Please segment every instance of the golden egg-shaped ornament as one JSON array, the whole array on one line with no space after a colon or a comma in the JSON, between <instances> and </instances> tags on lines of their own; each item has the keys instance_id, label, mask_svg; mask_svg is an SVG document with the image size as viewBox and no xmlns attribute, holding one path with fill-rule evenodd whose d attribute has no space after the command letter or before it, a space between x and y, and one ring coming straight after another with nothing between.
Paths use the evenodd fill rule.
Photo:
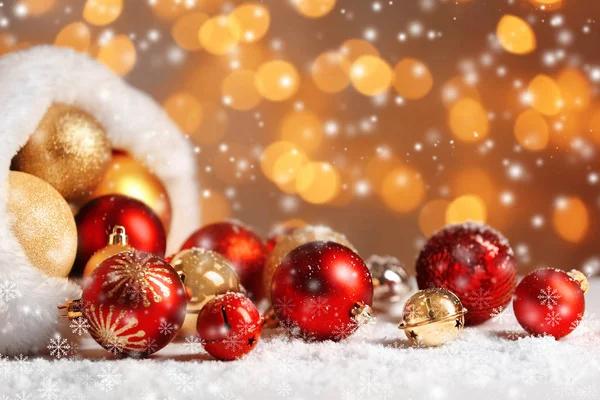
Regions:
<instances>
[{"instance_id":1,"label":"golden egg-shaped ornament","mask_svg":"<svg viewBox=\"0 0 600 400\"><path fill-rule=\"evenodd\" d=\"M170 198L164 185L158 177L148 169L146 165L137 159L122 151L116 149L113 153L110 165L103 179L93 192L88 200L111 194L119 194L134 198L144 203L152 209L157 215L161 221L166 232L168 234L171 223L172 213L172 207Z\"/></svg>"},{"instance_id":2,"label":"golden egg-shaped ornament","mask_svg":"<svg viewBox=\"0 0 600 400\"><path fill-rule=\"evenodd\" d=\"M240 292L241 288L237 274L226 258L213 251L200 248L193 248L177 252L169 262L182 277L188 297L187 314L180 334L185 335L195 334L197 315L207 302L219 295L229 292Z\"/></svg>"},{"instance_id":3,"label":"golden egg-shaped ornament","mask_svg":"<svg viewBox=\"0 0 600 400\"><path fill-rule=\"evenodd\" d=\"M467 311L454 293L442 288L432 288L419 291L410 297L405 303L401 322L399 325L413 345L421 347L433 347L442 345L457 338L463 329L464 325L464 315Z\"/></svg>"},{"instance_id":4,"label":"golden egg-shaped ornament","mask_svg":"<svg viewBox=\"0 0 600 400\"><path fill-rule=\"evenodd\" d=\"M76 107L60 103L56 103L50 107L25 145L13 159L12 168L35 176L51 184L67 201L78 202L88 197L102 180L108 168L111 157L111 145L103 128L91 115Z\"/></svg>"},{"instance_id":5,"label":"golden egg-shaped ornament","mask_svg":"<svg viewBox=\"0 0 600 400\"><path fill-rule=\"evenodd\" d=\"M8 180L7 210L11 221L11 228L12 232L19 242L29 261L48 276L57 277L64 277L68 276L74 262L77 250L77 230L74 218L68 204L61 194L48 183L32 175L10 170Z\"/></svg>"},{"instance_id":6,"label":"golden egg-shaped ornament","mask_svg":"<svg viewBox=\"0 0 600 400\"><path fill-rule=\"evenodd\" d=\"M346 246L356 253L359 253L343 234L334 231L328 227L324 226L319 226L309 225L294 230L289 234L282 237L278 243L268 255L263 272L263 283L266 296L270 300L271 284L273 275L283 259L290 251L301 245L314 241L331 241Z\"/></svg>"},{"instance_id":7,"label":"golden egg-shaped ornament","mask_svg":"<svg viewBox=\"0 0 600 400\"><path fill-rule=\"evenodd\" d=\"M112 256L125 251L132 251L133 249L128 243L128 239L125 228L116 224L108 238L107 246L99 250L92 255L86 264L83 273L83 278L85 279L89 277L93 272L103 261Z\"/></svg>"}]
</instances>

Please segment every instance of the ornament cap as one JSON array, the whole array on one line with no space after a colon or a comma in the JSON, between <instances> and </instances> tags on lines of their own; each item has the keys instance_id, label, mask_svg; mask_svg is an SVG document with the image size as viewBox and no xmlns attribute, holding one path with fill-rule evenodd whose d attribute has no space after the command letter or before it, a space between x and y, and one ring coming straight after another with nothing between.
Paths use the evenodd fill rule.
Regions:
<instances>
[{"instance_id":1,"label":"ornament cap","mask_svg":"<svg viewBox=\"0 0 600 400\"><path fill-rule=\"evenodd\" d=\"M83 307L81 302L81 298L76 300L71 300L67 301L66 305L61 305L57 307L60 310L66 310L66 314L61 314L59 318L63 318L72 320L83 316Z\"/></svg>"},{"instance_id":2,"label":"ornament cap","mask_svg":"<svg viewBox=\"0 0 600 400\"><path fill-rule=\"evenodd\" d=\"M569 272L568 273L569 276L576 281L584 293L584 294L588 291L589 287L589 282L585 274L580 271L574 269Z\"/></svg>"},{"instance_id":3,"label":"ornament cap","mask_svg":"<svg viewBox=\"0 0 600 400\"><path fill-rule=\"evenodd\" d=\"M128 245L128 237L126 233L126 231L124 227L120 225L115 225L112 230L112 232L109 236L108 245L124 245L122 246Z\"/></svg>"},{"instance_id":4,"label":"ornament cap","mask_svg":"<svg viewBox=\"0 0 600 400\"><path fill-rule=\"evenodd\" d=\"M353 307L351 311L353 321L358 325L363 325L375 323L376 318L375 318L373 310L370 306L361 302L357 302Z\"/></svg>"}]
</instances>

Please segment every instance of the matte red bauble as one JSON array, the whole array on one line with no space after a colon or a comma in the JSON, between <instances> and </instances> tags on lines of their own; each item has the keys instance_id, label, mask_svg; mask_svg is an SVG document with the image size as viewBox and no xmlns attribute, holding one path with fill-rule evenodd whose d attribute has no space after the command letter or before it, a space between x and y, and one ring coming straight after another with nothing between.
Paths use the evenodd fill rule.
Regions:
<instances>
[{"instance_id":1,"label":"matte red bauble","mask_svg":"<svg viewBox=\"0 0 600 400\"><path fill-rule=\"evenodd\" d=\"M256 345L259 339L262 329L263 320L259 312L252 302L240 293L228 293L218 296L209 301L202 309L197 320L197 332L203 343L204 349L211 355L220 360L235 360L249 353Z\"/></svg>"},{"instance_id":2,"label":"matte red bauble","mask_svg":"<svg viewBox=\"0 0 600 400\"><path fill-rule=\"evenodd\" d=\"M516 318L520 324L528 333L536 335L550 335L557 339L565 336L572 332L579 324L583 316L585 308L584 292L580 283L567 273L563 271L554 269L543 269L532 272L523 278L517 287L513 302L513 306Z\"/></svg>"},{"instance_id":3,"label":"matte red bauble","mask_svg":"<svg viewBox=\"0 0 600 400\"><path fill-rule=\"evenodd\" d=\"M416 266L417 280L420 289L439 287L449 290L457 295L468 312L465 316L466 325L476 325L490 319L492 315L504 311L511 299L516 286L517 272L517 264L512 250L507 240L499 233L483 224L468 223L459 225L450 225L438 232L427 241L418 258Z\"/></svg>"},{"instance_id":4,"label":"matte red bauble","mask_svg":"<svg viewBox=\"0 0 600 400\"><path fill-rule=\"evenodd\" d=\"M282 324L291 334L310 340L341 340L351 335L361 324L369 322L372 318L373 283L368 269L362 259L350 249L338 243L317 241L301 245L287 254L273 276L271 298L275 313Z\"/></svg>"},{"instance_id":5,"label":"matte red bauble","mask_svg":"<svg viewBox=\"0 0 600 400\"><path fill-rule=\"evenodd\" d=\"M259 236L249 229L238 223L230 222L221 222L205 226L191 235L182 246L182 250L197 247L217 252L229 260L240 279L240 283L247 291L248 297L256 302L262 299L264 295L261 284L266 250Z\"/></svg>"},{"instance_id":6,"label":"matte red bauble","mask_svg":"<svg viewBox=\"0 0 600 400\"><path fill-rule=\"evenodd\" d=\"M74 268L71 272L71 276L80 277L87 262L95 252L105 247L109 236L115 226L119 225L124 227L128 236L128 244L136 250L148 252L164 257L166 248L166 235L162 223L155 213L145 204L135 199L120 195L106 195L93 200L87 203L80 209L75 218L78 234L78 250Z\"/></svg>"},{"instance_id":7,"label":"matte red bauble","mask_svg":"<svg viewBox=\"0 0 600 400\"><path fill-rule=\"evenodd\" d=\"M85 280L81 302L83 316L89 324L88 332L101 346L117 355L142 356L152 354L169 344L176 335L185 318L187 302L184 286L178 274L165 260L150 253L135 251L118 253L107 259Z\"/></svg>"}]
</instances>

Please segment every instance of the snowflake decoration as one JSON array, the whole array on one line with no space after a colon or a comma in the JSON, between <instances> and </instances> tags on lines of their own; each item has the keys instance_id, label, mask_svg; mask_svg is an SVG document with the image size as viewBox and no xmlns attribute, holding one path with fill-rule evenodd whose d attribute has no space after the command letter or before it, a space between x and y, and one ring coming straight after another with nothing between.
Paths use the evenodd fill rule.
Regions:
<instances>
[{"instance_id":1,"label":"snowflake decoration","mask_svg":"<svg viewBox=\"0 0 600 400\"><path fill-rule=\"evenodd\" d=\"M286 397L290 395L291 393L291 388L289 384L282 382L276 386L275 390L278 395L282 397Z\"/></svg>"},{"instance_id":2,"label":"snowflake decoration","mask_svg":"<svg viewBox=\"0 0 600 400\"><path fill-rule=\"evenodd\" d=\"M8 302L18 297L20 293L19 292L15 283L7 280L1 285L0 286L0 297L4 302Z\"/></svg>"},{"instance_id":3,"label":"snowflake decoration","mask_svg":"<svg viewBox=\"0 0 600 400\"><path fill-rule=\"evenodd\" d=\"M560 317L560 314L553 311L550 312L546 314L545 321L552 327L554 327L560 324L560 322L562 319L562 317Z\"/></svg>"},{"instance_id":4,"label":"snowflake decoration","mask_svg":"<svg viewBox=\"0 0 600 400\"><path fill-rule=\"evenodd\" d=\"M241 336L236 334L229 334L224 340L223 342L227 350L236 351L240 349L243 345L243 340Z\"/></svg>"},{"instance_id":5,"label":"snowflake decoration","mask_svg":"<svg viewBox=\"0 0 600 400\"><path fill-rule=\"evenodd\" d=\"M189 393L195 390L202 382L202 378L185 373L177 369L173 368L168 368L166 372L167 376L171 379L174 384L176 391L183 393Z\"/></svg>"},{"instance_id":6,"label":"snowflake decoration","mask_svg":"<svg viewBox=\"0 0 600 400\"><path fill-rule=\"evenodd\" d=\"M284 296L285 297L279 298L277 299L274 304L274 308L277 313L284 314L288 314L292 311L295 306L293 300L289 298Z\"/></svg>"},{"instance_id":7,"label":"snowflake decoration","mask_svg":"<svg viewBox=\"0 0 600 400\"><path fill-rule=\"evenodd\" d=\"M311 308L313 311L315 316L320 316L326 313L329 307L327 300L323 298L317 298L312 300L311 304Z\"/></svg>"},{"instance_id":8,"label":"snowflake decoration","mask_svg":"<svg viewBox=\"0 0 600 400\"><path fill-rule=\"evenodd\" d=\"M514 341L518 340L521 336L521 332L517 329L508 329L510 330L506 331L506 336L508 340Z\"/></svg>"},{"instance_id":9,"label":"snowflake decoration","mask_svg":"<svg viewBox=\"0 0 600 400\"><path fill-rule=\"evenodd\" d=\"M116 366L106 365L107 366L102 366L100 372L96 377L100 380L97 384L98 388L103 391L109 391L121 383L121 375L119 370Z\"/></svg>"},{"instance_id":10,"label":"snowflake decoration","mask_svg":"<svg viewBox=\"0 0 600 400\"><path fill-rule=\"evenodd\" d=\"M352 323L345 324L343 323L336 327L333 333L335 339L338 340L342 340L350 336L351 335L356 331L358 327L356 323L350 322Z\"/></svg>"},{"instance_id":11,"label":"snowflake decoration","mask_svg":"<svg viewBox=\"0 0 600 400\"><path fill-rule=\"evenodd\" d=\"M81 336L84 334L88 333L88 328L89 330L90 326L86 319L83 317L78 317L71 321L70 325L69 325L72 330L72 333Z\"/></svg>"},{"instance_id":12,"label":"snowflake decoration","mask_svg":"<svg viewBox=\"0 0 600 400\"><path fill-rule=\"evenodd\" d=\"M41 398L45 400L53 400L59 398L59 387L58 383L52 380L48 377L46 377L41 381L41 386L38 390Z\"/></svg>"},{"instance_id":13,"label":"snowflake decoration","mask_svg":"<svg viewBox=\"0 0 600 400\"><path fill-rule=\"evenodd\" d=\"M416 305L411 303L404 309L404 313L405 317L411 320L413 320L422 317L421 312L417 306L416 308Z\"/></svg>"},{"instance_id":14,"label":"snowflake decoration","mask_svg":"<svg viewBox=\"0 0 600 400\"><path fill-rule=\"evenodd\" d=\"M492 299L489 291L482 288L470 293L469 299L472 304L474 308L481 309L489 307L490 303Z\"/></svg>"},{"instance_id":15,"label":"snowflake decoration","mask_svg":"<svg viewBox=\"0 0 600 400\"><path fill-rule=\"evenodd\" d=\"M30 400L32 399L32 395L29 395L31 394L24 392L26 391L22 391L15 396L15 400Z\"/></svg>"},{"instance_id":16,"label":"snowflake decoration","mask_svg":"<svg viewBox=\"0 0 600 400\"><path fill-rule=\"evenodd\" d=\"M185 341L184 345L188 352L192 354L197 354L201 353L205 344L204 340L202 340L199 336L195 335L194 335L186 338L185 337Z\"/></svg>"},{"instance_id":17,"label":"snowflake decoration","mask_svg":"<svg viewBox=\"0 0 600 400\"><path fill-rule=\"evenodd\" d=\"M93 385L94 381L92 375L91 375L87 373L80 373L77 375L77 379L84 387L88 387Z\"/></svg>"},{"instance_id":18,"label":"snowflake decoration","mask_svg":"<svg viewBox=\"0 0 600 400\"><path fill-rule=\"evenodd\" d=\"M172 334L174 329L173 325L169 322L162 320L159 326L159 332L163 335L167 336Z\"/></svg>"},{"instance_id":19,"label":"snowflake decoration","mask_svg":"<svg viewBox=\"0 0 600 400\"><path fill-rule=\"evenodd\" d=\"M492 309L492 313L490 313L490 317L492 318L494 322L496 322L501 325L505 324L503 323L508 323L508 321L511 316L511 315L507 310L507 309L502 306L498 306L500 307L494 308Z\"/></svg>"},{"instance_id":20,"label":"snowflake decoration","mask_svg":"<svg viewBox=\"0 0 600 400\"><path fill-rule=\"evenodd\" d=\"M10 365L8 362L8 356L4 356L0 353L0 377L5 378L7 378L9 374L10 370Z\"/></svg>"},{"instance_id":21,"label":"snowflake decoration","mask_svg":"<svg viewBox=\"0 0 600 400\"><path fill-rule=\"evenodd\" d=\"M538 297L541 305L546 305L549 309L554 305L558 304L557 300L560 299L561 296L556 289L554 289L549 286L545 289L541 289Z\"/></svg>"},{"instance_id":22,"label":"snowflake decoration","mask_svg":"<svg viewBox=\"0 0 600 400\"><path fill-rule=\"evenodd\" d=\"M31 366L28 360L28 356L24 356L23 354L19 354L18 356L14 356L14 363L16 364L16 368L15 369L19 372L22 377L28 376L31 369Z\"/></svg>"},{"instance_id":23,"label":"snowflake decoration","mask_svg":"<svg viewBox=\"0 0 600 400\"><path fill-rule=\"evenodd\" d=\"M71 346L67 341L68 340L59 336L54 337L56 338L51 338L49 343L47 347L50 351L50 355L54 356L57 359L67 356L70 352Z\"/></svg>"}]
</instances>

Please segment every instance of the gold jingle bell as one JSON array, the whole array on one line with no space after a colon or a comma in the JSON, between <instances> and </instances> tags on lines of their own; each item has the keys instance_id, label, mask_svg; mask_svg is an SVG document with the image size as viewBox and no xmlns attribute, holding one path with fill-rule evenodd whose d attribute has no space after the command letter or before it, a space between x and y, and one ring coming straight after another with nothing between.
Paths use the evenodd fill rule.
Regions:
<instances>
[{"instance_id":1,"label":"gold jingle bell","mask_svg":"<svg viewBox=\"0 0 600 400\"><path fill-rule=\"evenodd\" d=\"M218 295L230 292L240 292L241 288L238 277L228 260L216 252L200 248L192 248L181 251L174 256L170 263L182 277L188 296L187 314L181 332L183 334L195 334L197 315L206 303Z\"/></svg>"},{"instance_id":2,"label":"gold jingle bell","mask_svg":"<svg viewBox=\"0 0 600 400\"><path fill-rule=\"evenodd\" d=\"M439 346L457 338L464 326L464 315L467 311L454 293L442 288L432 288L419 291L409 298L405 304L402 319L399 328L403 329L408 339L416 346L430 347Z\"/></svg>"}]
</instances>

